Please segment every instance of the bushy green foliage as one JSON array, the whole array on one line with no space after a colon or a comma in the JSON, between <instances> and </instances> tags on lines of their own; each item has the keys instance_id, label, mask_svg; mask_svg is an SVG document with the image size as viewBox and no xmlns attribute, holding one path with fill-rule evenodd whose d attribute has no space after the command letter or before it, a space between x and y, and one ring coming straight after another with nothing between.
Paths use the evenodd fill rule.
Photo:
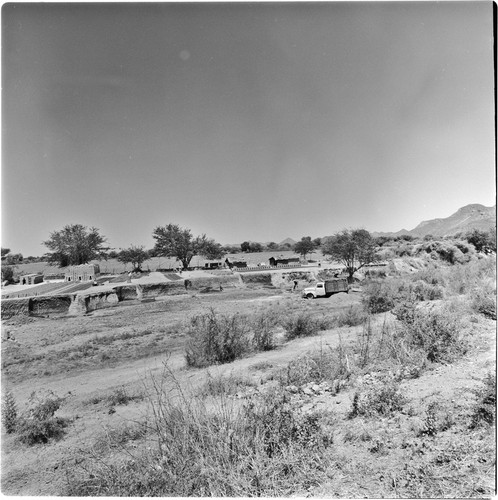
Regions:
<instances>
[{"instance_id":1,"label":"bushy green foliage","mask_svg":"<svg viewBox=\"0 0 498 500\"><path fill-rule=\"evenodd\" d=\"M254 346L257 351L267 351L276 348L275 331L279 324L280 320L278 312L273 309L268 309L266 310L262 310L251 318L251 326L253 333L253 342Z\"/></svg>"},{"instance_id":2,"label":"bushy green foliage","mask_svg":"<svg viewBox=\"0 0 498 500\"><path fill-rule=\"evenodd\" d=\"M359 305L353 305L346 309L342 311L336 316L335 321L336 325L340 327L345 326L351 327L360 325L364 322L368 315L363 306Z\"/></svg>"},{"instance_id":3,"label":"bushy green foliage","mask_svg":"<svg viewBox=\"0 0 498 500\"><path fill-rule=\"evenodd\" d=\"M301 337L305 337L315 335L319 332L319 326L316 321L310 313L299 313L299 314L292 316L285 320L283 325L286 332L286 339L290 340Z\"/></svg>"},{"instance_id":4,"label":"bushy green foliage","mask_svg":"<svg viewBox=\"0 0 498 500\"><path fill-rule=\"evenodd\" d=\"M55 414L65 400L52 393L48 393L43 398L33 393L30 399L30 407L18 419L15 429L20 441L25 444L32 445L40 443L46 443L51 439L55 439L59 438L64 434L64 430L70 421L66 418L55 416Z\"/></svg>"},{"instance_id":5,"label":"bushy green foliage","mask_svg":"<svg viewBox=\"0 0 498 500\"><path fill-rule=\"evenodd\" d=\"M389 311L395 309L401 304L407 301L427 301L436 300L444 298L444 288L439 284L441 279L436 278L434 274L425 271L403 279L399 278L393 278L380 281L371 281L366 283L363 288L363 294L362 301L366 309L372 314Z\"/></svg>"},{"instance_id":6,"label":"bushy green foliage","mask_svg":"<svg viewBox=\"0 0 498 500\"><path fill-rule=\"evenodd\" d=\"M52 252L47 254L49 262L57 263L60 267L84 264L95 259L105 258L107 254L108 248L104 246L106 239L99 233L99 229L94 227L88 228L80 224L67 225L61 230L52 232L48 240L42 243Z\"/></svg>"},{"instance_id":7,"label":"bushy green foliage","mask_svg":"<svg viewBox=\"0 0 498 500\"><path fill-rule=\"evenodd\" d=\"M418 246L416 252L418 254L423 253L430 254L431 258L436 260L439 259L451 264L462 264L470 261L473 253L471 249L462 242L455 243L446 239L445 241L436 241L426 242Z\"/></svg>"},{"instance_id":8,"label":"bushy green foliage","mask_svg":"<svg viewBox=\"0 0 498 500\"><path fill-rule=\"evenodd\" d=\"M392 281L373 281L368 283L363 289L363 293L362 302L368 311L373 314L389 311L394 307L395 303L396 295L393 291L393 287L391 285Z\"/></svg>"},{"instance_id":9,"label":"bushy green foliage","mask_svg":"<svg viewBox=\"0 0 498 500\"><path fill-rule=\"evenodd\" d=\"M227 363L243 356L250 351L249 325L246 318L238 314L232 315L222 315L211 309L208 313L197 315L191 318L187 326L186 361L188 366L195 367L201 367L221 363Z\"/></svg>"},{"instance_id":10,"label":"bushy green foliage","mask_svg":"<svg viewBox=\"0 0 498 500\"><path fill-rule=\"evenodd\" d=\"M191 230L187 228L183 228L176 224L169 224L166 226L159 226L154 229L153 236L155 240L154 252L156 256L175 257L182 262L183 267L187 269L193 257L197 255L201 255L210 259L222 258L223 253L221 245L212 239L207 238L205 234L195 237L192 235Z\"/></svg>"},{"instance_id":11,"label":"bushy green foliage","mask_svg":"<svg viewBox=\"0 0 498 500\"><path fill-rule=\"evenodd\" d=\"M482 314L487 317L491 319L496 320L496 303L497 299L496 294L496 288L491 285L486 286L484 284L479 287L476 287L472 295L472 300L471 305L473 309L477 312Z\"/></svg>"},{"instance_id":12,"label":"bushy green foliage","mask_svg":"<svg viewBox=\"0 0 498 500\"><path fill-rule=\"evenodd\" d=\"M477 252L485 252L496 251L496 229L489 231L483 231L476 229L466 234L465 237L468 242L474 246Z\"/></svg>"},{"instance_id":13,"label":"bushy green foliage","mask_svg":"<svg viewBox=\"0 0 498 500\"><path fill-rule=\"evenodd\" d=\"M6 391L3 398L2 405L2 420L7 433L11 433L15 432L17 426L18 418L17 407L13 393L10 391Z\"/></svg>"},{"instance_id":14,"label":"bushy green foliage","mask_svg":"<svg viewBox=\"0 0 498 500\"><path fill-rule=\"evenodd\" d=\"M12 266L6 265L2 265L1 268L1 272L2 282L7 281L10 283L14 283L14 267Z\"/></svg>"},{"instance_id":15,"label":"bushy green foliage","mask_svg":"<svg viewBox=\"0 0 498 500\"><path fill-rule=\"evenodd\" d=\"M460 355L466 352L467 347L460 334L462 327L460 318L451 312L446 310L425 310L415 309L411 314L407 314L403 317L398 316L401 321L400 332L412 346L422 349L426 354L428 360L432 362L450 362Z\"/></svg>"}]
</instances>

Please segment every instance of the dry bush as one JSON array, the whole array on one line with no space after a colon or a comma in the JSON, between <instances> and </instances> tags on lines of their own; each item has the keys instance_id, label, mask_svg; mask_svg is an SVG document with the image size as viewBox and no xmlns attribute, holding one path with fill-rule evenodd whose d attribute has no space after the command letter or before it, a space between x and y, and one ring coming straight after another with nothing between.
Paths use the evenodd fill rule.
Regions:
<instances>
[{"instance_id":1,"label":"dry bush","mask_svg":"<svg viewBox=\"0 0 498 500\"><path fill-rule=\"evenodd\" d=\"M18 417L15 427L15 431L20 441L25 444L32 445L40 443L46 443L51 439L58 439L64 435L64 430L69 423L69 419L60 417L54 415L64 402L64 398L59 397L51 392L49 392L42 396L33 393L30 398L28 409Z\"/></svg>"},{"instance_id":2,"label":"dry bush","mask_svg":"<svg viewBox=\"0 0 498 500\"><path fill-rule=\"evenodd\" d=\"M331 439L322 424L320 415L300 412L298 407L290 402L289 397L280 389L253 398L244 406L222 397L207 408L202 397L184 394L179 385L172 391L168 372L161 379L151 379L150 410L146 440L154 446L139 447L140 451L124 448L121 454L114 453L107 457L98 454L89 456L81 471L70 470L68 474L68 494L82 496L212 496L221 497L260 496L286 496L323 482L328 464L325 453Z\"/></svg>"},{"instance_id":3,"label":"dry bush","mask_svg":"<svg viewBox=\"0 0 498 500\"><path fill-rule=\"evenodd\" d=\"M202 367L222 363L227 363L242 357L250 351L249 325L246 318L238 314L230 315L222 315L211 309L208 313L197 315L191 318L187 326L186 361L189 367Z\"/></svg>"},{"instance_id":4,"label":"dry bush","mask_svg":"<svg viewBox=\"0 0 498 500\"><path fill-rule=\"evenodd\" d=\"M496 373L489 373L483 381L483 386L476 391L475 392L477 399L472 415L470 428L475 428L480 425L485 424L492 425L496 420Z\"/></svg>"},{"instance_id":5,"label":"dry bush","mask_svg":"<svg viewBox=\"0 0 498 500\"><path fill-rule=\"evenodd\" d=\"M403 406L407 401L404 395L399 391L399 383L392 378L386 377L370 377L368 380L354 395L351 409L349 413L349 418L354 418L358 416L365 416L369 417L378 415L389 416L396 412L402 410Z\"/></svg>"},{"instance_id":6,"label":"dry bush","mask_svg":"<svg viewBox=\"0 0 498 500\"><path fill-rule=\"evenodd\" d=\"M296 338L316 335L319 330L319 325L312 315L311 313L303 312L292 316L284 321L283 326L286 332L286 340L292 340Z\"/></svg>"},{"instance_id":7,"label":"dry bush","mask_svg":"<svg viewBox=\"0 0 498 500\"><path fill-rule=\"evenodd\" d=\"M405 337L407 342L413 347L422 349L430 362L450 362L467 351L467 344L461 337L462 326L461 319L456 315L446 309L438 310L427 310L415 309L412 314L407 314L403 317L398 317L401 321L399 327L399 335Z\"/></svg>"},{"instance_id":8,"label":"dry bush","mask_svg":"<svg viewBox=\"0 0 498 500\"><path fill-rule=\"evenodd\" d=\"M252 317L250 322L253 335L252 341L254 346L257 351L265 351L274 349L276 346L275 332L281 321L280 315L278 311L274 309L265 309L256 314Z\"/></svg>"},{"instance_id":9,"label":"dry bush","mask_svg":"<svg viewBox=\"0 0 498 500\"><path fill-rule=\"evenodd\" d=\"M351 327L360 325L368 318L368 313L362 305L353 305L341 312L333 319L337 327L347 326Z\"/></svg>"},{"instance_id":10,"label":"dry bush","mask_svg":"<svg viewBox=\"0 0 498 500\"><path fill-rule=\"evenodd\" d=\"M329 347L326 349L322 348L312 351L293 360L279 373L279 379L282 385L286 386L293 385L300 386L311 382L320 383L325 381L332 385L334 392L338 392L339 386L344 384L349 378L351 374L348 354L341 342L337 348L333 349Z\"/></svg>"}]
</instances>

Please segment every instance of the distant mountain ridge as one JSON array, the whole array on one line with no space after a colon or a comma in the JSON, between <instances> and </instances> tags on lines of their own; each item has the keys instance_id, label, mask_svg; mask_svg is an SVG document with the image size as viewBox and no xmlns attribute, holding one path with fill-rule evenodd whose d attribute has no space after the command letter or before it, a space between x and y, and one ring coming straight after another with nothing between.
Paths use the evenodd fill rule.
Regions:
<instances>
[{"instance_id":1,"label":"distant mountain ridge","mask_svg":"<svg viewBox=\"0 0 498 500\"><path fill-rule=\"evenodd\" d=\"M487 231L496 226L496 205L491 207L486 207L480 204L470 204L460 208L457 212L446 218L439 218L423 221L413 229L408 231L404 229L397 232L373 232L372 236L391 236L410 235L416 237L422 237L429 234L437 237L451 236L457 233L466 233L474 229Z\"/></svg>"},{"instance_id":2,"label":"distant mountain ridge","mask_svg":"<svg viewBox=\"0 0 498 500\"><path fill-rule=\"evenodd\" d=\"M279 243L279 246L282 246L286 244L290 244L292 246L296 244L296 241L291 238L287 238L285 239Z\"/></svg>"}]
</instances>

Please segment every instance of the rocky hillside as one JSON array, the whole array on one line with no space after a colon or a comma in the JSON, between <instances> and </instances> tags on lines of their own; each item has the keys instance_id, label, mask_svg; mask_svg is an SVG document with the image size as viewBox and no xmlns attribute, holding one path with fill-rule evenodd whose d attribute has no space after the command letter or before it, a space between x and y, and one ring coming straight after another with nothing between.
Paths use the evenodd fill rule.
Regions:
<instances>
[{"instance_id":1,"label":"rocky hillside","mask_svg":"<svg viewBox=\"0 0 498 500\"><path fill-rule=\"evenodd\" d=\"M457 233L465 233L474 229L484 230L488 230L496 226L496 206L488 207L478 204L470 204L461 208L457 212L446 218L439 218L422 222L412 230L408 231L404 229L395 233L371 233L375 236L395 236L405 234L422 237L429 234L435 236L451 236Z\"/></svg>"}]
</instances>

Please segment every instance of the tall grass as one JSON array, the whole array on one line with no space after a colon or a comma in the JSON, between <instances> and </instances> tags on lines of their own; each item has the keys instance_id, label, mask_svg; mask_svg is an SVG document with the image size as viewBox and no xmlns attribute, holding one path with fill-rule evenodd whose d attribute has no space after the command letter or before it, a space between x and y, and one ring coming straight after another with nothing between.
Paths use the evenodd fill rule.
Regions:
<instances>
[{"instance_id":1,"label":"tall grass","mask_svg":"<svg viewBox=\"0 0 498 500\"><path fill-rule=\"evenodd\" d=\"M321 423L321 415L300 412L281 388L255 397L242 406L234 400L222 397L208 407L204 399L185 393L166 371L160 379L151 379L150 408L151 415L148 421L147 446L135 453L124 452L118 457L104 459L100 456L91 456L85 463L85 469L77 472L72 470L68 477L68 494L82 496L215 496L219 497L256 496L286 496L306 489L322 481L327 463L325 450L331 443L330 435Z\"/></svg>"}]
</instances>

